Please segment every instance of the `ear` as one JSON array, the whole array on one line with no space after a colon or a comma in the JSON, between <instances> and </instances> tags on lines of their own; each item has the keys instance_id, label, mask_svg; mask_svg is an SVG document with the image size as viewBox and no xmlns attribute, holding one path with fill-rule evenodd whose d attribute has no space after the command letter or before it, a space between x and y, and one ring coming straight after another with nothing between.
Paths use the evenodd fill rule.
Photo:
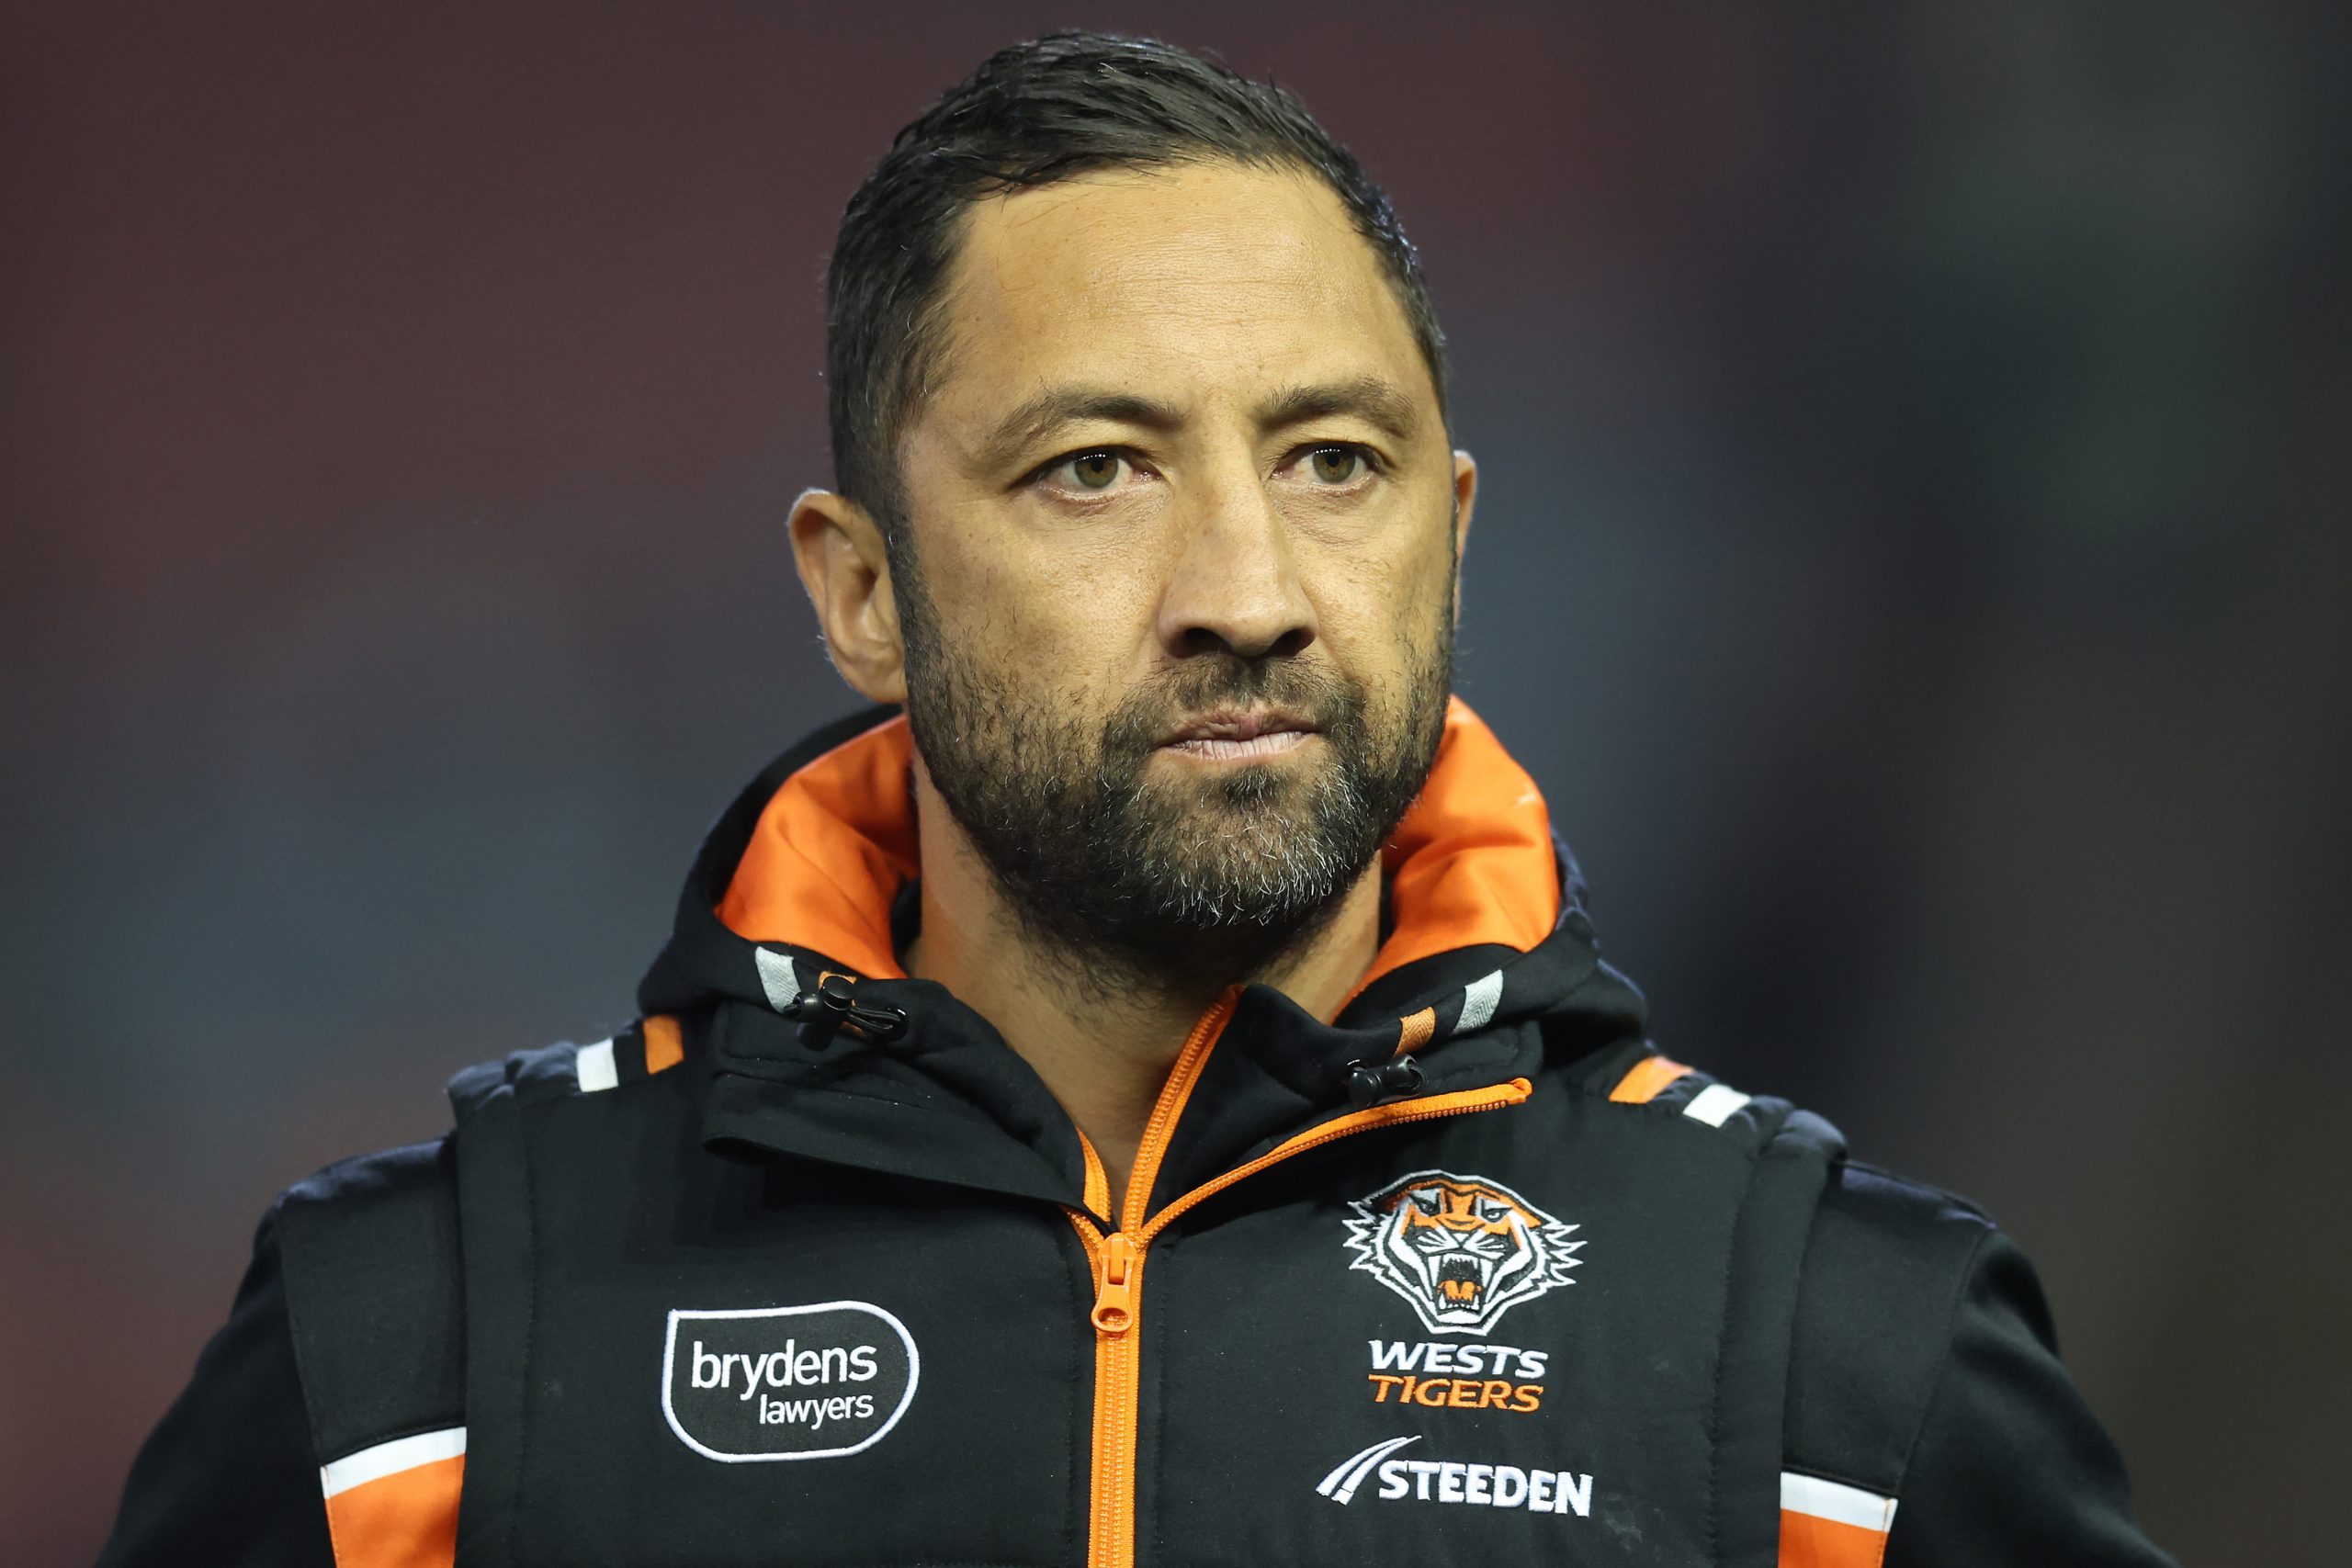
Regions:
<instances>
[{"instance_id":1,"label":"ear","mask_svg":"<svg viewBox=\"0 0 2352 1568\"><path fill-rule=\"evenodd\" d=\"M1453 611L1458 627L1461 604L1461 566L1472 521L1477 484L1477 467L1472 456L1464 450L1457 449L1453 452L1454 506L1453 547L1455 555L1455 600Z\"/></svg>"},{"instance_id":2,"label":"ear","mask_svg":"<svg viewBox=\"0 0 2352 1568\"><path fill-rule=\"evenodd\" d=\"M905 701L903 648L885 546L879 526L861 505L832 492L811 488L796 499L787 524L797 567L814 610L833 666L848 684L867 699L887 704Z\"/></svg>"}]
</instances>

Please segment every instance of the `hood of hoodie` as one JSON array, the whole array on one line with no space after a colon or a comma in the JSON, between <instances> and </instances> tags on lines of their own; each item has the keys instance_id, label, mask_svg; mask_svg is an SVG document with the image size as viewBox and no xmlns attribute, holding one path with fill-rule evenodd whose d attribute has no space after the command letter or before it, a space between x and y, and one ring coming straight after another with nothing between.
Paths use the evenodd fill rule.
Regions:
<instances>
[{"instance_id":1,"label":"hood of hoodie","mask_svg":"<svg viewBox=\"0 0 2352 1568\"><path fill-rule=\"evenodd\" d=\"M672 937L639 987L647 1014L707 1015L706 1138L712 1144L794 1155L1071 1204L1084 1186L1084 1158L1075 1130L1042 1083L988 1022L937 983L908 978L898 956L912 928L919 861L910 728L898 709L879 707L820 728L764 769L718 819L685 882ZM1347 1108L1351 1066L1411 1053L1423 1068L1424 1093L1477 1087L1640 1041L1640 994L1600 959L1579 879L1532 780L1464 703L1453 698L1430 777L1383 851L1385 930L1373 964L1333 1019L1317 1019L1270 987L1243 986L1162 1166L1162 1182L1192 1183ZM886 1043L839 1036L812 1047L784 1010L828 973L851 976L858 1002L902 1011L906 1027Z\"/></svg>"}]
</instances>

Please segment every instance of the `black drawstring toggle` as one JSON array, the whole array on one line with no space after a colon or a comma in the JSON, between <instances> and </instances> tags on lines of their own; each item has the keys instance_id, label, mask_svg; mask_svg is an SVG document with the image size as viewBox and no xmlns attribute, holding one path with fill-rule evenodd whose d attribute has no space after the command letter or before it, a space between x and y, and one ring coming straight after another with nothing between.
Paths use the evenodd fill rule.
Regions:
<instances>
[{"instance_id":1,"label":"black drawstring toggle","mask_svg":"<svg viewBox=\"0 0 2352 1568\"><path fill-rule=\"evenodd\" d=\"M1386 1099L1419 1093L1424 1084L1424 1075L1418 1060L1407 1055L1376 1063L1361 1060L1347 1065L1347 1086L1350 1100L1358 1109L1368 1109Z\"/></svg>"},{"instance_id":2,"label":"black drawstring toggle","mask_svg":"<svg viewBox=\"0 0 2352 1568\"><path fill-rule=\"evenodd\" d=\"M871 1042L888 1041L904 1031L908 1014L899 1008L856 1001L853 978L845 975L831 972L822 976L817 990L799 992L783 1014L800 1022L799 1039L810 1050L823 1050L844 1027L855 1037Z\"/></svg>"}]
</instances>

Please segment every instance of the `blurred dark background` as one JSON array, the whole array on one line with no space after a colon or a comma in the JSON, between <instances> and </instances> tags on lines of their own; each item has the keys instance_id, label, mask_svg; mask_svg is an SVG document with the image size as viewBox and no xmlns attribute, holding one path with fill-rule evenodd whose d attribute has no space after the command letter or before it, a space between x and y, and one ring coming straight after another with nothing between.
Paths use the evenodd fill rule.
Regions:
<instances>
[{"instance_id":1,"label":"blurred dark background","mask_svg":"<svg viewBox=\"0 0 2352 1568\"><path fill-rule=\"evenodd\" d=\"M1864 1156L1979 1198L2040 1261L2075 1371L2125 1447L2151 1532L2192 1562L2338 1561L2316 1505L2347 1461L2346 1063L2352 1020L2352 367L2344 28L2318 6L1590 7L1257 4L578 6L15 6L5 19L0 602L0 1561L82 1562L103 1535L128 1460L227 1307L255 1219L279 1187L335 1156L438 1132L441 1078L460 1065L622 1020L706 821L775 749L851 703L822 660L781 532L790 495L825 476L819 278L841 204L899 123L996 45L1059 24L1153 31L1293 85L1389 187L1426 255L1457 364L1459 437L1485 464L1468 580L1463 689L1538 776L1590 877L1608 953L1648 988L1669 1051L1830 1114Z\"/></svg>"}]
</instances>

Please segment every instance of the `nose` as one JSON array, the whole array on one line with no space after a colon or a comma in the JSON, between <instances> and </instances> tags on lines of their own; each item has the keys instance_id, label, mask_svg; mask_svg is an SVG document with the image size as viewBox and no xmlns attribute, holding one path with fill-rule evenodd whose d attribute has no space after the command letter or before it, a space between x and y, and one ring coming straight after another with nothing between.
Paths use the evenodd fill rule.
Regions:
<instances>
[{"instance_id":1,"label":"nose","mask_svg":"<svg viewBox=\"0 0 2352 1568\"><path fill-rule=\"evenodd\" d=\"M1317 637L1317 616L1283 519L1255 473L1245 469L1203 491L1178 511L1179 543L1159 604L1157 630L1163 649L1174 658L1225 651L1248 659L1294 657L1307 649Z\"/></svg>"}]
</instances>

